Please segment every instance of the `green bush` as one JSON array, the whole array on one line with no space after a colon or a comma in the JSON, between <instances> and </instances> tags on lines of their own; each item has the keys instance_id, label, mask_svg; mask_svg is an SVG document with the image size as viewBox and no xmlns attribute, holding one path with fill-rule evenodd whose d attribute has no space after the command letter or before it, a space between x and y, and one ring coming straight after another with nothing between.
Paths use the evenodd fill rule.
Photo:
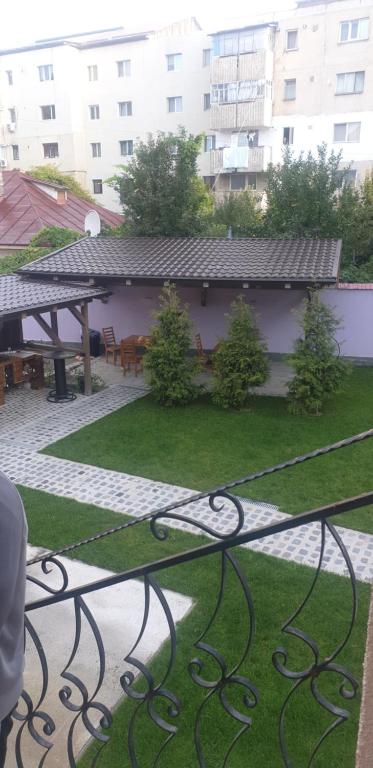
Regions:
<instances>
[{"instance_id":1,"label":"green bush","mask_svg":"<svg viewBox=\"0 0 373 768\"><path fill-rule=\"evenodd\" d=\"M228 335L226 339L220 342L219 348L214 357L214 377L213 400L215 404L224 408L240 408L244 406L250 395L252 389L261 385L267 380L269 373L268 361L266 355L266 346L261 339L251 308L245 301L245 297L241 296L232 303Z\"/></svg>"},{"instance_id":2,"label":"green bush","mask_svg":"<svg viewBox=\"0 0 373 768\"><path fill-rule=\"evenodd\" d=\"M174 286L170 285L163 289L160 298L160 309L154 314L157 322L152 329L151 344L145 355L145 369L149 374L151 390L156 400L164 405L183 405L196 398L202 389L194 384L194 377L200 369L199 361L188 356L191 345L192 324L188 316L186 305L182 306Z\"/></svg>"},{"instance_id":3,"label":"green bush","mask_svg":"<svg viewBox=\"0 0 373 768\"><path fill-rule=\"evenodd\" d=\"M325 400L341 388L350 370L350 366L339 357L339 348L335 339L335 334L340 324L332 310L321 301L318 294L315 290L310 296L300 320L304 335L296 340L294 348L294 354L289 357L289 362L295 373L295 377L288 383L288 398L289 410L295 414L320 414Z\"/></svg>"}]
</instances>

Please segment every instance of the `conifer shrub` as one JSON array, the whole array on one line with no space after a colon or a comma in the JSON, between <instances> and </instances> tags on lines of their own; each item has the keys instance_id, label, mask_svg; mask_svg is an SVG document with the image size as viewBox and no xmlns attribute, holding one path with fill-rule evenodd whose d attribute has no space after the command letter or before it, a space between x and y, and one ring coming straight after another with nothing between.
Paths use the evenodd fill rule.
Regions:
<instances>
[{"instance_id":1,"label":"conifer shrub","mask_svg":"<svg viewBox=\"0 0 373 768\"><path fill-rule=\"evenodd\" d=\"M167 406L178 405L184 405L197 397L202 389L194 383L194 378L201 368L197 359L190 356L190 350L192 346L192 324L189 318L187 305L182 305L174 285L164 287L160 296L160 308L155 314L156 324L152 327L151 338L151 343L145 355L145 369L148 375L153 396L160 403Z\"/></svg>"},{"instance_id":2,"label":"conifer shrub","mask_svg":"<svg viewBox=\"0 0 373 768\"><path fill-rule=\"evenodd\" d=\"M288 403L290 412L294 414L312 414L319 415L326 400L342 388L350 371L350 366L340 358L339 346L336 341L335 335L340 323L334 314L333 310L322 302L317 291L312 291L301 316L300 322L304 335L295 341L294 352L289 358L289 362L295 373L294 377L288 384Z\"/></svg>"},{"instance_id":3,"label":"conifer shrub","mask_svg":"<svg viewBox=\"0 0 373 768\"><path fill-rule=\"evenodd\" d=\"M242 408L247 402L254 389L267 381L269 373L269 367L266 352L266 346L260 336L252 310L243 296L241 296L232 303L229 317L229 326L227 338L220 342L218 350L214 356L214 382L212 398L215 404L224 408Z\"/></svg>"}]
</instances>

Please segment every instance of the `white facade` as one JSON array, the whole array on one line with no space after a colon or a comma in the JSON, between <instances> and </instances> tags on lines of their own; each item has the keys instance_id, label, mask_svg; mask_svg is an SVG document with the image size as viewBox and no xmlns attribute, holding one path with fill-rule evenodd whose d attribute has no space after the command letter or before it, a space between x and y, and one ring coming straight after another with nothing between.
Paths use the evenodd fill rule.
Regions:
<instances>
[{"instance_id":1,"label":"white facade","mask_svg":"<svg viewBox=\"0 0 373 768\"><path fill-rule=\"evenodd\" d=\"M204 133L207 137L200 158L200 171L218 193L247 187L264 188L267 164L281 161L284 144L289 143L295 152L314 150L324 141L330 149L343 150L343 160L355 170L358 182L373 165L373 0L301 0L290 16L284 11L250 27L250 17L246 27L206 36L193 18L154 32L125 35L118 32L75 37L0 53L0 162L8 167L28 170L34 165L53 162L83 183L99 203L118 211L118 197L104 181L114 174L118 165L130 162L130 154L138 141L157 131L176 132L181 125L193 133ZM348 93L340 91L345 82Z\"/></svg>"}]
</instances>

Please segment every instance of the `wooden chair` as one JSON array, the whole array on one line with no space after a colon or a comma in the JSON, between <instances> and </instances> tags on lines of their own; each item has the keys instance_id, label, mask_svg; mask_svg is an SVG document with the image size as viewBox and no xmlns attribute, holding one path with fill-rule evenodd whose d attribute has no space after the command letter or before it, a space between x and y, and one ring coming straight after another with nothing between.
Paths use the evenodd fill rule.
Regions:
<instances>
[{"instance_id":1,"label":"wooden chair","mask_svg":"<svg viewBox=\"0 0 373 768\"><path fill-rule=\"evenodd\" d=\"M195 342L196 346L197 356L201 363L205 366L211 366L211 360L210 356L206 355L206 353L203 347L201 336L198 332L195 336Z\"/></svg>"},{"instance_id":2,"label":"wooden chair","mask_svg":"<svg viewBox=\"0 0 373 768\"><path fill-rule=\"evenodd\" d=\"M113 358L114 365L116 365L116 356L121 354L121 347L119 343L117 345L114 332L113 327L107 327L102 329L102 335L104 340L105 350L105 354L106 362L109 363L109 355L111 354Z\"/></svg>"},{"instance_id":3,"label":"wooden chair","mask_svg":"<svg viewBox=\"0 0 373 768\"><path fill-rule=\"evenodd\" d=\"M122 341L120 345L121 366L123 367L123 375L126 375L126 372L131 370L131 367L134 367L135 371L136 378L139 370L141 373L143 369L142 358L138 353L135 345Z\"/></svg>"}]
</instances>

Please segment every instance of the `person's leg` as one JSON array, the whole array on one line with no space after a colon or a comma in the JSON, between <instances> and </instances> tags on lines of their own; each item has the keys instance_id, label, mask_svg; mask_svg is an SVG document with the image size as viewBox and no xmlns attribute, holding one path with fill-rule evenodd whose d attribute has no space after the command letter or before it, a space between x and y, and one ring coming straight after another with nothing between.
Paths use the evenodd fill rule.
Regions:
<instances>
[{"instance_id":1,"label":"person's leg","mask_svg":"<svg viewBox=\"0 0 373 768\"><path fill-rule=\"evenodd\" d=\"M6 753L7 743L7 739L11 731L13 726L13 722L11 716L9 715L1 721L0 726L0 768L4 768L5 764Z\"/></svg>"}]
</instances>

